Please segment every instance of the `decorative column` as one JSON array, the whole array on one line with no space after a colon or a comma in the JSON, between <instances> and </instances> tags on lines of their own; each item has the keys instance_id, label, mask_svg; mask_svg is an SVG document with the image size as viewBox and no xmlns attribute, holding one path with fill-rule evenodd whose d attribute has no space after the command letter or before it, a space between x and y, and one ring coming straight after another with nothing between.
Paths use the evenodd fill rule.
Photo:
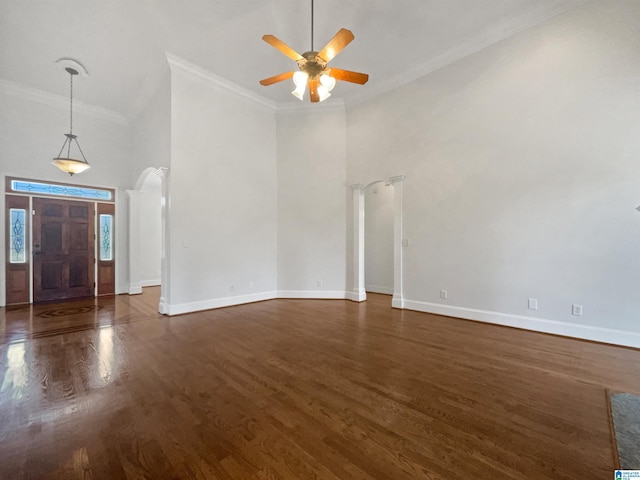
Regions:
<instances>
[{"instance_id":1,"label":"decorative column","mask_svg":"<svg viewBox=\"0 0 640 480\"><path fill-rule=\"evenodd\" d=\"M403 229L403 182L406 177L404 175L394 176L389 178L389 182L393 185L394 191L394 286L394 291L392 299L392 307L401 309L404 308L403 291L403 247L402 243Z\"/></svg>"},{"instance_id":2,"label":"decorative column","mask_svg":"<svg viewBox=\"0 0 640 480\"><path fill-rule=\"evenodd\" d=\"M349 185L353 193L353 288L350 297L352 301L361 302L366 300L364 269L364 193L362 184Z\"/></svg>"},{"instance_id":3,"label":"decorative column","mask_svg":"<svg viewBox=\"0 0 640 480\"><path fill-rule=\"evenodd\" d=\"M142 289L140 275L140 254L141 250L140 227L141 203L142 192L138 190L126 190L129 197L129 287L128 291L129 295L142 294Z\"/></svg>"}]
</instances>

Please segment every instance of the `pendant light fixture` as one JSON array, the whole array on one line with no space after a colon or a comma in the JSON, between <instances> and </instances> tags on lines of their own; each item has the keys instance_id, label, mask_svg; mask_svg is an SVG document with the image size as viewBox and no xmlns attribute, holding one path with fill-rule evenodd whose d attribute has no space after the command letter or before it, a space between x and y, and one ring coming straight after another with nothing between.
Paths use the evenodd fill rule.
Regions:
<instances>
[{"instance_id":1,"label":"pendant light fixture","mask_svg":"<svg viewBox=\"0 0 640 480\"><path fill-rule=\"evenodd\" d=\"M53 159L52 163L62 171L72 176L77 173L81 173L90 168L90 166L83 153L77 140L77 136L73 134L73 77L79 73L77 70L71 67L64 68L70 76L70 126L69 133L65 135L66 139L57 157ZM75 144L83 160L71 158L71 152L72 144Z\"/></svg>"}]
</instances>

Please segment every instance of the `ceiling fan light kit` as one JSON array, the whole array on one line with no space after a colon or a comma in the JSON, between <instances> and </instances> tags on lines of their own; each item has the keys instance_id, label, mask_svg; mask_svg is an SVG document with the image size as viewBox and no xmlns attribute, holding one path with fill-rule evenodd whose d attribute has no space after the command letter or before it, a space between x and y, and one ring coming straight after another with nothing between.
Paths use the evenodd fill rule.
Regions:
<instances>
[{"instance_id":1,"label":"ceiling fan light kit","mask_svg":"<svg viewBox=\"0 0 640 480\"><path fill-rule=\"evenodd\" d=\"M311 50L300 54L273 35L264 35L262 39L288 57L297 62L298 72L287 72L264 79L260 81L260 85L267 86L292 78L295 88L291 93L300 100L304 100L304 93L308 87L310 100L314 103L323 101L330 97L337 80L346 81L362 85L368 81L368 74L328 67L328 62L337 56L355 37L351 31L343 28L339 30L329 42L318 52L313 49L313 18L314 2L311 0Z\"/></svg>"}]
</instances>

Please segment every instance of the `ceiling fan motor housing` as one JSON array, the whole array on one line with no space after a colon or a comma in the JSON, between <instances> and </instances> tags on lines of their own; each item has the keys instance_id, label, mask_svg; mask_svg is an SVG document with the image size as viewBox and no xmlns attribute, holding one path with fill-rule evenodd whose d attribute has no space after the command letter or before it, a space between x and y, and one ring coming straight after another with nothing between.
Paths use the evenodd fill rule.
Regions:
<instances>
[{"instance_id":1,"label":"ceiling fan motor housing","mask_svg":"<svg viewBox=\"0 0 640 480\"><path fill-rule=\"evenodd\" d=\"M318 56L318 52L313 51L309 51L302 54L303 58L297 61L299 69L309 75L309 78L315 78L322 74L327 67L327 63L325 60Z\"/></svg>"}]
</instances>

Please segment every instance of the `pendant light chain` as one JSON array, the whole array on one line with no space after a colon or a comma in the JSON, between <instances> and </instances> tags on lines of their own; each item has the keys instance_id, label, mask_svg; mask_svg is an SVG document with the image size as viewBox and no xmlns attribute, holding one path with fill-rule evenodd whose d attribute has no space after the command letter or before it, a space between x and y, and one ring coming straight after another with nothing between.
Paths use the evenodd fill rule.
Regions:
<instances>
[{"instance_id":1,"label":"pendant light chain","mask_svg":"<svg viewBox=\"0 0 640 480\"><path fill-rule=\"evenodd\" d=\"M73 122L73 74L70 73L70 134L72 134Z\"/></svg>"},{"instance_id":2,"label":"pendant light chain","mask_svg":"<svg viewBox=\"0 0 640 480\"><path fill-rule=\"evenodd\" d=\"M314 51L314 0L311 0L311 51Z\"/></svg>"},{"instance_id":3,"label":"pendant light chain","mask_svg":"<svg viewBox=\"0 0 640 480\"><path fill-rule=\"evenodd\" d=\"M70 117L70 135L72 135L72 139L76 142L76 145L81 154L83 158L85 163L88 163L84 154L75 136L74 137L72 132L73 124L73 77L78 73L71 73L70 92L70 106L71 110ZM70 154L71 141L70 140L68 149Z\"/></svg>"},{"instance_id":4,"label":"pendant light chain","mask_svg":"<svg viewBox=\"0 0 640 480\"><path fill-rule=\"evenodd\" d=\"M73 124L73 75L70 71L70 136L68 144L67 154L67 158L70 158L71 138L72 140L73 130L72 132Z\"/></svg>"}]
</instances>

